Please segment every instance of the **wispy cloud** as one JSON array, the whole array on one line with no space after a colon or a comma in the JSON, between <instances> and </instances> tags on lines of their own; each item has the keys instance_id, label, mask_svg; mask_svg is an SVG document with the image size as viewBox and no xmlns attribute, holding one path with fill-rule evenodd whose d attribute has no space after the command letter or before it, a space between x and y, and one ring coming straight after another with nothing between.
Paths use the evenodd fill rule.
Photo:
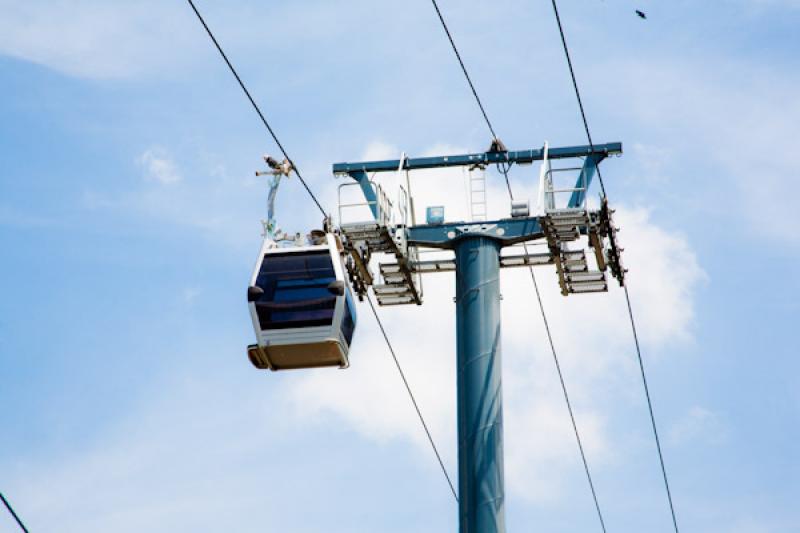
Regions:
<instances>
[{"instance_id":1,"label":"wispy cloud","mask_svg":"<svg viewBox=\"0 0 800 533\"><path fill-rule=\"evenodd\" d=\"M259 218L264 216L263 209L264 184L250 175L230 175L226 167L218 163L214 157L203 151L191 151L191 158L184 153L175 154L163 146L151 146L134 159L134 164L142 177L123 189L114 189L112 184L84 189L82 196L83 206L88 209L108 212L118 216L135 218L143 222L166 224L197 230L210 237L220 246L238 245L256 242L261 231ZM191 175L191 179L186 179L184 175Z\"/></svg>"},{"instance_id":2,"label":"wispy cloud","mask_svg":"<svg viewBox=\"0 0 800 533\"><path fill-rule=\"evenodd\" d=\"M58 0L47 2L15 2L11 0L1 0L0 7L4 15L0 20L0 53L43 65L67 74L91 78L127 78L156 70L163 70L181 55L181 47L175 45L187 39L186 25L176 24L176 17L188 14L162 2L145 1L132 3L106 2L91 0L76 2Z\"/></svg>"},{"instance_id":3,"label":"wispy cloud","mask_svg":"<svg viewBox=\"0 0 800 533\"><path fill-rule=\"evenodd\" d=\"M726 427L721 418L718 414L706 408L699 406L693 406L686 414L686 415L675 423L669 431L669 437L672 444L677 445L691 444L699 441L706 444L718 444L725 440L726 434Z\"/></svg>"},{"instance_id":4,"label":"wispy cloud","mask_svg":"<svg viewBox=\"0 0 800 533\"><path fill-rule=\"evenodd\" d=\"M277 420L264 424L267 406L259 388L230 388L225 377L207 375L201 379L196 374L188 381L170 379L125 417L108 427L84 448L64 458L55 457L24 469L25 475L13 483L30 529L55 530L62 532L219 531L263 531L263 524L270 524L274 531L292 529L283 520L292 520L292 503L275 498L281 491L290 490L287 485L269 482L284 467L262 459L270 453L287 453L281 444L292 432L291 425ZM212 393L221 387L227 389L224 394ZM275 518L287 510L286 518Z\"/></svg>"},{"instance_id":5,"label":"wispy cloud","mask_svg":"<svg viewBox=\"0 0 800 533\"><path fill-rule=\"evenodd\" d=\"M164 148L154 147L148 149L140 155L137 159L138 164L144 168L146 178L154 180L164 185L169 185L181 181L182 177L175 163Z\"/></svg>"},{"instance_id":6,"label":"wispy cloud","mask_svg":"<svg viewBox=\"0 0 800 533\"><path fill-rule=\"evenodd\" d=\"M213 52L190 7L184 2L166 2L155 0L142 0L135 2L111 2L100 0L29 2L0 0L0 54L35 63L68 75L82 78L123 80L159 76L168 78L197 64L198 58L208 58ZM208 19L215 32L224 38L224 45L229 51L240 46L254 46L263 54L267 48L284 49L287 42L330 40L337 33L347 32L345 24L329 24L332 18L341 17L342 9L337 5L316 4L313 9L294 3L270 6L270 10L254 10L245 2L236 2L217 7L212 4L199 6ZM271 24L269 34L272 38L264 40L263 27L275 20L282 20L281 24ZM199 55L194 52L200 47L210 55Z\"/></svg>"},{"instance_id":7,"label":"wispy cloud","mask_svg":"<svg viewBox=\"0 0 800 533\"><path fill-rule=\"evenodd\" d=\"M650 140L647 144L634 143L634 153L650 177L670 176L671 194L679 195L683 204L696 204L696 211L715 218L740 213L732 223L748 225L740 230L775 242L800 244L798 233L784 231L795 222L792 209L771 209L768 217L763 214L793 187L796 173L791 157L797 122L800 118L800 102L795 96L798 77L795 70L786 70L742 59L698 56L677 62L673 58L653 57L646 63L623 60L616 62L615 73L623 82L614 85L615 95L608 92L610 87L598 86L607 99L621 103L620 112L639 125ZM670 132L672 138L663 138L661 132ZM655 143L663 143L668 149L656 147Z\"/></svg>"}]
</instances>

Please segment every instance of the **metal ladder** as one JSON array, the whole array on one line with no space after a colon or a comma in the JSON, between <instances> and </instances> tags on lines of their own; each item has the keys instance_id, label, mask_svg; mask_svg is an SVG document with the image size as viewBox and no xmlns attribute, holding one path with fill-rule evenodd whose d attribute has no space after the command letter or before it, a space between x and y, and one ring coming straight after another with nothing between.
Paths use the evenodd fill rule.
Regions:
<instances>
[{"instance_id":1,"label":"metal ladder","mask_svg":"<svg viewBox=\"0 0 800 533\"><path fill-rule=\"evenodd\" d=\"M372 252L394 252L396 248L392 235L388 226L373 222L364 222L364 223L341 225L341 230L349 242L355 245L362 243Z\"/></svg>"},{"instance_id":2,"label":"metal ladder","mask_svg":"<svg viewBox=\"0 0 800 533\"><path fill-rule=\"evenodd\" d=\"M482 167L469 168L470 220L473 221L487 221L487 198L485 169ZM477 169L477 178L476 174Z\"/></svg>"},{"instance_id":3,"label":"metal ladder","mask_svg":"<svg viewBox=\"0 0 800 533\"><path fill-rule=\"evenodd\" d=\"M384 283L373 285L373 290L380 305L384 306L414 304L421 304L421 296L418 291L413 279L414 274L407 264L403 265L399 263L381 263L378 268Z\"/></svg>"},{"instance_id":4,"label":"metal ladder","mask_svg":"<svg viewBox=\"0 0 800 533\"><path fill-rule=\"evenodd\" d=\"M401 185L398 206L401 224L394 224L393 206L380 185L372 183L376 198L374 202L363 202L347 204L341 202L341 192L339 206L341 231L344 236L349 257L346 265L351 282L361 300L366 295L369 285L372 287L379 305L421 304L421 285L416 278L420 274L413 273L409 266L411 260L416 261L416 249L407 245L406 232L409 203L409 199L405 190ZM384 283L378 283L369 268L369 264L372 254L377 252L391 254L396 258L395 268L386 269L384 265L380 265L380 273ZM362 208L376 206L374 220L353 222L342 220L342 208ZM351 186L353 184L344 184L340 188Z\"/></svg>"},{"instance_id":5,"label":"metal ladder","mask_svg":"<svg viewBox=\"0 0 800 533\"><path fill-rule=\"evenodd\" d=\"M396 263L379 263L379 271L384 283L378 284L373 284L373 290L380 306L413 304L422 305L422 286L420 273L413 270L412 266L419 261L417 248L407 244L406 229L408 225L408 211L410 204L409 196L401 184L399 188L398 201L398 210L401 223L392 229L393 247L392 251L397 261Z\"/></svg>"}]
</instances>

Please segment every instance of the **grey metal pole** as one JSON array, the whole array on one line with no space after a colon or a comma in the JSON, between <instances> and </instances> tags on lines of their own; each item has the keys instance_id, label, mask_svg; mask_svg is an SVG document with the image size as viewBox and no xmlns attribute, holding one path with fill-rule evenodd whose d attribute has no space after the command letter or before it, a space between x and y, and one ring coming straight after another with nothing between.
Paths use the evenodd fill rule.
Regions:
<instances>
[{"instance_id":1,"label":"grey metal pole","mask_svg":"<svg viewBox=\"0 0 800 533\"><path fill-rule=\"evenodd\" d=\"M499 278L500 242L481 236L465 236L455 242L456 266L457 346L457 384L459 483L459 533L505 533L503 457L500 329L501 321Z\"/></svg>"}]
</instances>

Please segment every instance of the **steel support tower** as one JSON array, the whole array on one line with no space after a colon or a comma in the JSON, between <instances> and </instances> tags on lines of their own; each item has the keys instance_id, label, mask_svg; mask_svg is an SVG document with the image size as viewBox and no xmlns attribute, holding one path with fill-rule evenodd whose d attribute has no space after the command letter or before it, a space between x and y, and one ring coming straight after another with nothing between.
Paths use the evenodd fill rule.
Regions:
<instances>
[{"instance_id":1,"label":"steel support tower","mask_svg":"<svg viewBox=\"0 0 800 533\"><path fill-rule=\"evenodd\" d=\"M337 164L333 166L334 175L347 175L358 183L373 217L370 221L342 222L340 201L340 229L350 256L348 268L355 290L363 297L371 285L381 305L422 304L422 291L417 280L421 273L454 271L456 275L459 533L505 533L504 505L502 364L501 349L501 296L499 282L501 267L555 265L563 294L605 291L607 287L605 273L608 268L622 285L624 276L610 211L604 201L599 210L589 211L586 202L587 191L600 161L623 150L620 142L601 145L517 151L493 151L462 155ZM524 164L543 160L542 182L552 183L553 171L574 170L578 173L574 187L561 190L550 189L549 208L534 216L523 210L509 218L491 221L438 222L415 225L404 217L396 224L387 211L392 209L379 186L370 180L368 174L459 166ZM547 239L548 252L537 254L502 255L503 247L538 239ZM594 249L598 270L590 272L584 251L568 249L567 242L578 240L584 234ZM380 264L381 284L369 268L372 252L393 253L396 262ZM418 247L453 251L454 257L430 261L419 261ZM550 160L582 159L582 166L551 169ZM559 193L569 193L569 200L562 208L557 207L553 197Z\"/></svg>"},{"instance_id":2,"label":"steel support tower","mask_svg":"<svg viewBox=\"0 0 800 533\"><path fill-rule=\"evenodd\" d=\"M504 532L503 414L501 368L501 320L499 275L500 243L484 236L468 236L455 242L456 284L458 448L459 466L459 520L461 532Z\"/></svg>"}]
</instances>

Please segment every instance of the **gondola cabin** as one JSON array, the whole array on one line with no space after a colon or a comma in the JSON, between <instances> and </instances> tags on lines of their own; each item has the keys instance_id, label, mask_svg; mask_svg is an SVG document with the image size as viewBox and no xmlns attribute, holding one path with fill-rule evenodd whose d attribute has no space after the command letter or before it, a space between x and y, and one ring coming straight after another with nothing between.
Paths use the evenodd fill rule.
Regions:
<instances>
[{"instance_id":1,"label":"gondola cabin","mask_svg":"<svg viewBox=\"0 0 800 533\"><path fill-rule=\"evenodd\" d=\"M266 239L262 247L248 290L248 302L258 344L248 346L248 354L253 365L260 369L281 370L332 366L342 368L349 367L348 353L356 324L355 306L343 267L341 245L335 234L319 232L312 245L283 248Z\"/></svg>"}]
</instances>

